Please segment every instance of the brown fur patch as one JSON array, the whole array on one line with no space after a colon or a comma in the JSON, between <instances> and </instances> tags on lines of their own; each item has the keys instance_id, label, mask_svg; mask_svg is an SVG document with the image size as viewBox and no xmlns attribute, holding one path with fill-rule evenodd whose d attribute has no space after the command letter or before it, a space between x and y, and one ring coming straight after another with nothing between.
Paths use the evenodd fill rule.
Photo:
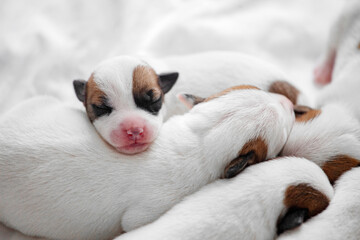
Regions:
<instances>
[{"instance_id":1,"label":"brown fur patch","mask_svg":"<svg viewBox=\"0 0 360 240\"><path fill-rule=\"evenodd\" d=\"M160 97L162 95L162 91L159 85L158 80L158 76L152 68L147 66L143 66L139 65L134 69L133 74L133 96L136 98L141 98L141 96L145 95L148 91L153 90L153 96L155 99Z\"/></svg>"},{"instance_id":2,"label":"brown fur patch","mask_svg":"<svg viewBox=\"0 0 360 240\"><path fill-rule=\"evenodd\" d=\"M315 118L321 114L321 110L319 109L313 109L309 110L303 114L297 115L296 113L296 122L307 122L314 119Z\"/></svg>"},{"instance_id":3,"label":"brown fur patch","mask_svg":"<svg viewBox=\"0 0 360 240\"><path fill-rule=\"evenodd\" d=\"M360 48L360 41L357 47L359 50Z\"/></svg>"},{"instance_id":4,"label":"brown fur patch","mask_svg":"<svg viewBox=\"0 0 360 240\"><path fill-rule=\"evenodd\" d=\"M310 217L314 216L318 214L324 210L329 204L329 200L326 195L306 184L299 184L297 185L292 185L287 188L285 194L284 203L286 207L291 208L304 208L309 210Z\"/></svg>"},{"instance_id":5,"label":"brown fur patch","mask_svg":"<svg viewBox=\"0 0 360 240\"><path fill-rule=\"evenodd\" d=\"M227 94L231 92L231 91L240 90L251 89L260 90L259 88L251 85L238 85L240 86L235 86L224 90L220 92L210 96L211 97L206 98L205 101L206 102L219 97Z\"/></svg>"},{"instance_id":6,"label":"brown fur patch","mask_svg":"<svg viewBox=\"0 0 360 240\"><path fill-rule=\"evenodd\" d=\"M98 106L103 104L103 100L104 100L106 96L104 92L101 90L99 88L95 82L93 75L92 73L86 85L85 97L85 101L84 104L86 108L87 113L90 120L92 123L96 118L96 117L91 106L93 104L98 105Z\"/></svg>"},{"instance_id":7,"label":"brown fur patch","mask_svg":"<svg viewBox=\"0 0 360 240\"><path fill-rule=\"evenodd\" d=\"M286 96L294 105L297 103L297 99L299 94L300 93L298 89L289 83L285 81L274 81L270 86L268 90L270 92L280 94Z\"/></svg>"},{"instance_id":8,"label":"brown fur patch","mask_svg":"<svg viewBox=\"0 0 360 240\"><path fill-rule=\"evenodd\" d=\"M338 155L323 164L322 168L325 173L328 177L332 185L333 183L345 172L355 167L359 166L360 162L360 161L356 159L346 155Z\"/></svg>"},{"instance_id":9,"label":"brown fur patch","mask_svg":"<svg viewBox=\"0 0 360 240\"><path fill-rule=\"evenodd\" d=\"M251 140L245 144L241 150L239 151L238 155L239 156L234 159L225 167L224 174L223 178L231 178L235 176L245 169L246 167L266 160L268 148L264 140L260 137L257 138L252 140Z\"/></svg>"},{"instance_id":10,"label":"brown fur patch","mask_svg":"<svg viewBox=\"0 0 360 240\"><path fill-rule=\"evenodd\" d=\"M254 151L255 155L253 162L249 163L250 165L258 163L263 161L266 160L267 153L268 149L267 145L264 140L260 137L257 138L252 140L251 140L245 144L239 153L239 155L243 155L249 153L250 151Z\"/></svg>"}]
</instances>

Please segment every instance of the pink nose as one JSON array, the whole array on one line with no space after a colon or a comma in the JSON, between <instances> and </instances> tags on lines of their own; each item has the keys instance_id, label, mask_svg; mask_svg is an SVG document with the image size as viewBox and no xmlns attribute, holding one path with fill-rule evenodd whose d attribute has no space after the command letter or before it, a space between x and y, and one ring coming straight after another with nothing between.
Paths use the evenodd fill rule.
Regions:
<instances>
[{"instance_id":1,"label":"pink nose","mask_svg":"<svg viewBox=\"0 0 360 240\"><path fill-rule=\"evenodd\" d=\"M133 128L131 128L126 131L128 138L132 140L137 140L142 138L143 136L144 131L143 128L135 127Z\"/></svg>"}]
</instances>

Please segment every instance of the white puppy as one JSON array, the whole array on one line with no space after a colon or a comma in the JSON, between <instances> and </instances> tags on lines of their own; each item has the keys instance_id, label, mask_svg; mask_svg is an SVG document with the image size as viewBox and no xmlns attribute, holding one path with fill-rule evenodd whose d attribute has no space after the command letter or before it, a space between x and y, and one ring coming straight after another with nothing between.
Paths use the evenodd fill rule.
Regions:
<instances>
[{"instance_id":1,"label":"white puppy","mask_svg":"<svg viewBox=\"0 0 360 240\"><path fill-rule=\"evenodd\" d=\"M288 232L279 238L279 240L315 239L318 240L337 240L341 239L352 240L358 240L360 235L360 201L359 203L360 195L360 168L355 168L343 175L337 182L335 186L335 193L333 198L330 202L329 207L319 215L311 219L299 228Z\"/></svg>"},{"instance_id":2,"label":"white puppy","mask_svg":"<svg viewBox=\"0 0 360 240\"><path fill-rule=\"evenodd\" d=\"M291 131L288 139L281 153L282 156L294 156L307 158L320 166L325 172L333 184L343 173L360 164L360 123L354 116L351 110L342 104L338 103L331 103L320 109L312 109L306 108L298 110L296 105L295 110L297 114L295 123Z\"/></svg>"},{"instance_id":3,"label":"white puppy","mask_svg":"<svg viewBox=\"0 0 360 240\"><path fill-rule=\"evenodd\" d=\"M16 229L27 235L59 239L107 239L115 236L124 231L128 231L153 221L186 196L220 177L226 168L225 177L232 177L246 166L274 157L280 152L290 132L294 119L292 106L288 99L280 95L267 93L250 86L238 86L204 100L185 115L173 117L163 125L158 138L146 152L131 156L120 154L98 137L97 133L81 110L65 106L53 98L40 98L29 101L19 106L1 119L0 124L0 221L12 228ZM190 104L199 102L204 99L190 95L183 95L182 98Z\"/></svg>"},{"instance_id":4,"label":"white puppy","mask_svg":"<svg viewBox=\"0 0 360 240\"><path fill-rule=\"evenodd\" d=\"M329 70L332 75L325 80L318 80L318 81L331 84L324 87L317 98L317 105L322 106L330 102L342 102L347 105L355 113L358 120L360 120L359 96L360 84L360 5L360 1L350 1L344 10L337 23L333 28L333 33L330 39L330 46L328 55L332 56L329 61L333 62L333 67Z\"/></svg>"},{"instance_id":5,"label":"white puppy","mask_svg":"<svg viewBox=\"0 0 360 240\"><path fill-rule=\"evenodd\" d=\"M177 93L190 93L201 96L209 96L232 86L243 84L250 84L271 92L284 94L294 103L304 98L296 88L281 80L285 79L284 74L274 66L250 56L238 53L222 52L209 52L198 54L173 57L162 59L147 59L150 65L139 58L124 56L113 58L105 61L98 66L91 75L88 81L75 79L74 84L78 99L83 102L90 120L104 140L120 152L130 154L135 154L146 150L157 136L164 119L177 114L183 114L189 110L177 100ZM174 70L178 71L159 75L155 72L170 72Z\"/></svg>"},{"instance_id":6,"label":"white puppy","mask_svg":"<svg viewBox=\"0 0 360 240\"><path fill-rule=\"evenodd\" d=\"M205 239L209 240L228 239L255 239L259 240L272 239L276 236L278 222L281 229L296 226L301 223L302 219L316 215L325 209L333 195L333 190L326 176L317 165L305 159L290 157L272 160L250 167L233 179L228 180L222 179L204 187L178 204L153 223L123 235L115 240L146 239L156 240L177 239L188 240ZM296 216L295 211L299 212L304 213Z\"/></svg>"}]
</instances>

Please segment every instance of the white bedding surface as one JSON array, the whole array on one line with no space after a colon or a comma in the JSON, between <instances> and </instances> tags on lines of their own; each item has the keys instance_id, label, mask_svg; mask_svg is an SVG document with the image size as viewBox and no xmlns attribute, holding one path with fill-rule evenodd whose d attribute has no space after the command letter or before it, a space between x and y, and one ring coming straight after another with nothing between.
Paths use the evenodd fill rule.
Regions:
<instances>
[{"instance_id":1,"label":"white bedding surface","mask_svg":"<svg viewBox=\"0 0 360 240\"><path fill-rule=\"evenodd\" d=\"M315 63L324 50L329 29L343 4L341 0L226 0L219 1L215 0L202 1L198 0L133 0L129 1L41 0L32 1L22 0L1 0L0 8L0 114L25 99L40 94L50 94L67 101L76 101L72 86L72 80L78 78L87 79L96 64L105 58L123 54L135 54L157 56L164 56L191 53L209 50L224 50L239 51L252 54L273 62L283 68L295 85L308 92L311 98L314 92L312 81L312 71Z\"/></svg>"},{"instance_id":2,"label":"white bedding surface","mask_svg":"<svg viewBox=\"0 0 360 240\"><path fill-rule=\"evenodd\" d=\"M48 94L81 106L77 100L72 88L72 80L79 78L87 79L96 64L108 57L124 54L132 54L156 56L165 56L191 53L209 50L228 50L245 52L273 62L278 65L286 72L293 83L313 98L316 92L312 82L312 72L315 64L325 49L329 29L344 2L340 0L211 0L206 1L194 0L130 0L126 1L64 0L37 0L33 1L23 0L0 0L0 115L21 101L40 94ZM18 239L15 233L14 238Z\"/></svg>"}]
</instances>

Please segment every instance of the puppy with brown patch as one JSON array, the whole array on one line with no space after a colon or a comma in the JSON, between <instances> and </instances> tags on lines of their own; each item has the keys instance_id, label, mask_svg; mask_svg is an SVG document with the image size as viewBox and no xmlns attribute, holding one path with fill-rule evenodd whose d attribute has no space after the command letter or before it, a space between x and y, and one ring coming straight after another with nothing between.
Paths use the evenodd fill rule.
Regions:
<instances>
[{"instance_id":1,"label":"puppy with brown patch","mask_svg":"<svg viewBox=\"0 0 360 240\"><path fill-rule=\"evenodd\" d=\"M95 69L88 81L80 80L74 80L74 86L78 99L83 102L90 120L104 140L121 153L134 154L141 152L147 149L157 136L163 121L174 115L183 114L189 110L177 100L177 94L190 92L199 96L209 96L232 86L242 84L251 84L268 91L285 95L295 104L299 101L304 104L304 96L293 86L287 82L279 80L287 78L282 72L272 65L245 54L225 52L209 52L198 54L172 57L161 59L147 59L151 66L140 58L123 56L106 60ZM170 72L174 69L178 72L157 75L156 72Z\"/></svg>"},{"instance_id":2,"label":"puppy with brown patch","mask_svg":"<svg viewBox=\"0 0 360 240\"><path fill-rule=\"evenodd\" d=\"M358 240L360 235L360 200L359 202L360 196L360 168L354 168L340 177L335 186L334 196L331 200L329 206L322 213L305 223L297 229L290 231L279 237L279 240L301 240L305 239L328 240L337 240L341 239L352 240Z\"/></svg>"},{"instance_id":3,"label":"puppy with brown patch","mask_svg":"<svg viewBox=\"0 0 360 240\"><path fill-rule=\"evenodd\" d=\"M360 164L360 124L351 110L341 103L331 103L319 109L314 109L303 107L295 106L296 120L288 139L281 153L282 156L294 156L307 158L320 166L333 184L343 173Z\"/></svg>"},{"instance_id":4,"label":"puppy with brown patch","mask_svg":"<svg viewBox=\"0 0 360 240\"><path fill-rule=\"evenodd\" d=\"M274 239L277 233L296 227L305 220L322 212L328 205L333 196L333 189L326 176L317 165L303 158L287 157L261 163L246 169L241 174L230 180L219 180L204 187L197 192L187 197L153 223L118 237L116 240L145 239L157 240L164 239L194 240L199 239L215 240L222 239L255 239L259 240ZM302 214L295 215L295 211Z\"/></svg>"},{"instance_id":5,"label":"puppy with brown patch","mask_svg":"<svg viewBox=\"0 0 360 240\"><path fill-rule=\"evenodd\" d=\"M169 119L162 127L158 137L147 151L131 156L120 154L98 137L96 131L81 110L67 106L52 98L38 98L23 103L3 117L0 121L0 221L10 227L30 236L37 236L55 239L109 239L124 231L129 231L153 221L188 195L222 176L226 166L235 159L238 164L231 170L238 173L247 165L275 157L283 147L294 121L293 110L289 101L283 96L269 93L253 88L234 88L198 103L189 113ZM199 97L183 94L182 99L190 104Z\"/></svg>"}]
</instances>

